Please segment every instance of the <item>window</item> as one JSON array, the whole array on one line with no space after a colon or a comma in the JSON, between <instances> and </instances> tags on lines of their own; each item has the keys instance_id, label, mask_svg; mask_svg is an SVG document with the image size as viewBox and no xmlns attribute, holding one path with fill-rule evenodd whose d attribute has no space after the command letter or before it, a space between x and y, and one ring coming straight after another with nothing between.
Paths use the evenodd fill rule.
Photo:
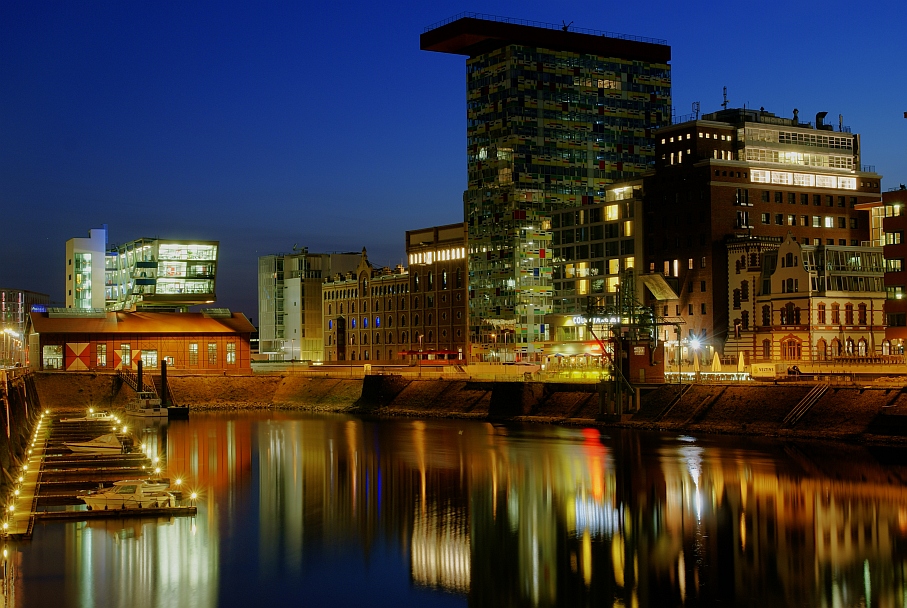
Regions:
<instances>
[{"instance_id":1,"label":"window","mask_svg":"<svg viewBox=\"0 0 907 608\"><path fill-rule=\"evenodd\" d=\"M821 221L822 218L819 216L813 216L812 219L812 227L819 228L822 226Z\"/></svg>"},{"instance_id":2,"label":"window","mask_svg":"<svg viewBox=\"0 0 907 608\"><path fill-rule=\"evenodd\" d=\"M847 218L845 217L842 216L838 217L838 228L847 228Z\"/></svg>"},{"instance_id":3,"label":"window","mask_svg":"<svg viewBox=\"0 0 907 608\"><path fill-rule=\"evenodd\" d=\"M816 206L821 206L821 195L817 194L813 196L813 205Z\"/></svg>"},{"instance_id":4,"label":"window","mask_svg":"<svg viewBox=\"0 0 907 608\"><path fill-rule=\"evenodd\" d=\"M845 306L845 325L853 325L854 321L854 309L852 303L847 303Z\"/></svg>"},{"instance_id":5,"label":"window","mask_svg":"<svg viewBox=\"0 0 907 608\"><path fill-rule=\"evenodd\" d=\"M790 215L787 215L787 225L790 226L794 226L798 225L796 220L797 216L792 214L788 214Z\"/></svg>"},{"instance_id":6,"label":"window","mask_svg":"<svg viewBox=\"0 0 907 608\"><path fill-rule=\"evenodd\" d=\"M840 324L840 305L834 302L831 307L831 324Z\"/></svg>"},{"instance_id":7,"label":"window","mask_svg":"<svg viewBox=\"0 0 907 608\"><path fill-rule=\"evenodd\" d=\"M857 229L859 225L858 220L858 218L850 218L850 228L853 229Z\"/></svg>"},{"instance_id":8,"label":"window","mask_svg":"<svg viewBox=\"0 0 907 608\"><path fill-rule=\"evenodd\" d=\"M236 365L236 342L228 342L226 345L226 363L229 365Z\"/></svg>"},{"instance_id":9,"label":"window","mask_svg":"<svg viewBox=\"0 0 907 608\"><path fill-rule=\"evenodd\" d=\"M107 367L107 343L98 343L96 349L96 363L98 367Z\"/></svg>"},{"instance_id":10,"label":"window","mask_svg":"<svg viewBox=\"0 0 907 608\"><path fill-rule=\"evenodd\" d=\"M207 343L208 361L208 366L217 366L217 344L212 342Z\"/></svg>"},{"instance_id":11,"label":"window","mask_svg":"<svg viewBox=\"0 0 907 608\"><path fill-rule=\"evenodd\" d=\"M800 199L800 204L803 205L808 205L809 203L809 195L807 194L801 194Z\"/></svg>"},{"instance_id":12,"label":"window","mask_svg":"<svg viewBox=\"0 0 907 608\"><path fill-rule=\"evenodd\" d=\"M792 338L781 341L781 355L783 360L792 361L799 361L801 358L802 346L801 341Z\"/></svg>"},{"instance_id":13,"label":"window","mask_svg":"<svg viewBox=\"0 0 907 608\"><path fill-rule=\"evenodd\" d=\"M688 313L689 315L693 315L693 304L691 303L689 304L688 305Z\"/></svg>"},{"instance_id":14,"label":"window","mask_svg":"<svg viewBox=\"0 0 907 608\"><path fill-rule=\"evenodd\" d=\"M701 303L701 314L703 315L707 314L707 307L706 303Z\"/></svg>"},{"instance_id":15,"label":"window","mask_svg":"<svg viewBox=\"0 0 907 608\"><path fill-rule=\"evenodd\" d=\"M144 369L156 369L158 366L158 352L155 350L144 350L144 348L141 352L141 358L142 364Z\"/></svg>"},{"instance_id":16,"label":"window","mask_svg":"<svg viewBox=\"0 0 907 608\"><path fill-rule=\"evenodd\" d=\"M771 309L769 305L764 305L762 308L762 326L766 326L766 327L771 325Z\"/></svg>"},{"instance_id":17,"label":"window","mask_svg":"<svg viewBox=\"0 0 907 608\"><path fill-rule=\"evenodd\" d=\"M44 345L42 351L43 370L63 369L63 345Z\"/></svg>"},{"instance_id":18,"label":"window","mask_svg":"<svg viewBox=\"0 0 907 608\"><path fill-rule=\"evenodd\" d=\"M189 365L198 365L198 343L189 343Z\"/></svg>"},{"instance_id":19,"label":"window","mask_svg":"<svg viewBox=\"0 0 907 608\"><path fill-rule=\"evenodd\" d=\"M778 225L783 225L784 223L784 215L779 213L775 215L775 224Z\"/></svg>"},{"instance_id":20,"label":"window","mask_svg":"<svg viewBox=\"0 0 907 608\"><path fill-rule=\"evenodd\" d=\"M834 228L834 217L828 216L826 216L824 220L824 227L827 228Z\"/></svg>"},{"instance_id":21,"label":"window","mask_svg":"<svg viewBox=\"0 0 907 608\"><path fill-rule=\"evenodd\" d=\"M858 324L863 325L867 325L867 308L866 304L862 303L858 305Z\"/></svg>"},{"instance_id":22,"label":"window","mask_svg":"<svg viewBox=\"0 0 907 608\"><path fill-rule=\"evenodd\" d=\"M702 292L706 292L706 281L700 281L700 291Z\"/></svg>"},{"instance_id":23,"label":"window","mask_svg":"<svg viewBox=\"0 0 907 608\"><path fill-rule=\"evenodd\" d=\"M791 204L796 204L797 200L797 196L795 192L792 192L788 193L788 203Z\"/></svg>"},{"instance_id":24,"label":"window","mask_svg":"<svg viewBox=\"0 0 907 608\"><path fill-rule=\"evenodd\" d=\"M783 201L783 193L777 190L774 194L774 202L777 203L782 203Z\"/></svg>"},{"instance_id":25,"label":"window","mask_svg":"<svg viewBox=\"0 0 907 608\"><path fill-rule=\"evenodd\" d=\"M761 194L761 198L762 202L769 202L770 198L770 192L766 190L763 190Z\"/></svg>"},{"instance_id":26,"label":"window","mask_svg":"<svg viewBox=\"0 0 907 608\"><path fill-rule=\"evenodd\" d=\"M707 258L705 257L701 257L700 264L700 268L706 268L706 264Z\"/></svg>"},{"instance_id":27,"label":"window","mask_svg":"<svg viewBox=\"0 0 907 608\"><path fill-rule=\"evenodd\" d=\"M826 324L826 305L823 303L819 303L817 307L817 324Z\"/></svg>"},{"instance_id":28,"label":"window","mask_svg":"<svg viewBox=\"0 0 907 608\"><path fill-rule=\"evenodd\" d=\"M127 367L131 367L132 362L131 345L123 342L120 346L121 355L121 362L122 366Z\"/></svg>"},{"instance_id":29,"label":"window","mask_svg":"<svg viewBox=\"0 0 907 608\"><path fill-rule=\"evenodd\" d=\"M765 225L770 224L771 222L769 213L762 213L761 216L761 223Z\"/></svg>"}]
</instances>

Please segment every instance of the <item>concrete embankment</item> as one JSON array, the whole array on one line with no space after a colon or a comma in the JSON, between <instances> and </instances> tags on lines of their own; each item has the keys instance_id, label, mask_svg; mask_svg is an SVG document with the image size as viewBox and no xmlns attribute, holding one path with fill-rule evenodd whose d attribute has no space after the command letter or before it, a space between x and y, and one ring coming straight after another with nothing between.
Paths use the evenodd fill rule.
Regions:
<instances>
[{"instance_id":1,"label":"concrete embankment","mask_svg":"<svg viewBox=\"0 0 907 608\"><path fill-rule=\"evenodd\" d=\"M19 466L26 462L26 452L30 444L30 436L41 411L41 404L33 376L16 371L0 371L0 436L0 469L4 471L0 475L0 497L6 497L16 485L15 478Z\"/></svg>"},{"instance_id":2,"label":"concrete embankment","mask_svg":"<svg viewBox=\"0 0 907 608\"><path fill-rule=\"evenodd\" d=\"M649 391L643 396L640 411L610 419L600 416L600 398L597 385L467 380L412 379L394 375L368 376L363 379L318 377L288 374L244 376L174 376L169 379L176 401L197 410L214 409L276 408L365 413L382 416L458 417L482 419L533 421L566 424L610 424L646 429L845 439L907 443L907 394L902 387L829 387L793 424L788 417L809 394L812 384L703 384L682 386L666 385ZM34 374L41 402L52 408L119 407L129 400L131 389L119 385L112 375L74 373Z\"/></svg>"}]
</instances>

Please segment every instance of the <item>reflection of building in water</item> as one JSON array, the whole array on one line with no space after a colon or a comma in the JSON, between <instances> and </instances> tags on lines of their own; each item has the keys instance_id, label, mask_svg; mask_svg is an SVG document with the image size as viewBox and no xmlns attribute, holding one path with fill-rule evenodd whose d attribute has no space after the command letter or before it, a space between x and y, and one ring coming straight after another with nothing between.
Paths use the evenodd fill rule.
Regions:
<instances>
[{"instance_id":1,"label":"reflection of building in water","mask_svg":"<svg viewBox=\"0 0 907 608\"><path fill-rule=\"evenodd\" d=\"M440 588L461 593L468 593L470 586L470 545L467 516L463 509L454 508L451 504L439 505L423 505L416 503L411 545L411 572L413 580L418 584L435 588Z\"/></svg>"},{"instance_id":2,"label":"reflection of building in water","mask_svg":"<svg viewBox=\"0 0 907 608\"><path fill-rule=\"evenodd\" d=\"M173 424L168 426L166 443L163 447L166 454L166 471L171 477L180 476L204 490L226 490L232 494L241 492L250 484L252 453L251 429L254 422L247 418L232 420L221 418L211 418L202 422L194 421L191 425Z\"/></svg>"}]
</instances>

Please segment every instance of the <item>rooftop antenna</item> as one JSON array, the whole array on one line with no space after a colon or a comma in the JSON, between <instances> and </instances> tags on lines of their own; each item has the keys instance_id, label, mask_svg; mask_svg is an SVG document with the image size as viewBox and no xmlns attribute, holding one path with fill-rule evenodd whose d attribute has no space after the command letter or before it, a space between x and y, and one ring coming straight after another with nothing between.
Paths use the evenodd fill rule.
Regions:
<instances>
[{"instance_id":1,"label":"rooftop antenna","mask_svg":"<svg viewBox=\"0 0 907 608\"><path fill-rule=\"evenodd\" d=\"M844 131L843 124L843 114L839 114L839 132L843 132Z\"/></svg>"},{"instance_id":2,"label":"rooftop antenna","mask_svg":"<svg viewBox=\"0 0 907 608\"><path fill-rule=\"evenodd\" d=\"M695 121L699 119L700 109L700 102L695 100L692 104L692 109L695 117Z\"/></svg>"},{"instance_id":3,"label":"rooftop antenna","mask_svg":"<svg viewBox=\"0 0 907 608\"><path fill-rule=\"evenodd\" d=\"M562 22L562 29L565 33L569 31L569 27L573 24L573 20L569 23L566 23L563 19Z\"/></svg>"},{"instance_id":4,"label":"rooftop antenna","mask_svg":"<svg viewBox=\"0 0 907 608\"><path fill-rule=\"evenodd\" d=\"M722 106L726 111L729 102L727 96L727 88L725 85L723 88L723 99Z\"/></svg>"}]
</instances>

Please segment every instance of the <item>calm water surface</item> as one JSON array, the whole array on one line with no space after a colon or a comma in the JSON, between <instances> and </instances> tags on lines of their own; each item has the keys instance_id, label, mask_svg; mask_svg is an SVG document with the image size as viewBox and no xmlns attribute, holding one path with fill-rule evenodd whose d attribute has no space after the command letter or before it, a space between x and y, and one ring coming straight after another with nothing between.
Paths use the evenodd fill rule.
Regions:
<instances>
[{"instance_id":1,"label":"calm water surface","mask_svg":"<svg viewBox=\"0 0 907 608\"><path fill-rule=\"evenodd\" d=\"M36 525L33 541L6 545L1 592L6 605L25 606L478 606L903 606L907 600L907 450L568 428L411 419L376 421L352 417L274 412L265 414L194 414L189 422L150 423L138 432L166 462L170 476L183 475L202 493L194 518L116 520Z\"/></svg>"}]
</instances>

